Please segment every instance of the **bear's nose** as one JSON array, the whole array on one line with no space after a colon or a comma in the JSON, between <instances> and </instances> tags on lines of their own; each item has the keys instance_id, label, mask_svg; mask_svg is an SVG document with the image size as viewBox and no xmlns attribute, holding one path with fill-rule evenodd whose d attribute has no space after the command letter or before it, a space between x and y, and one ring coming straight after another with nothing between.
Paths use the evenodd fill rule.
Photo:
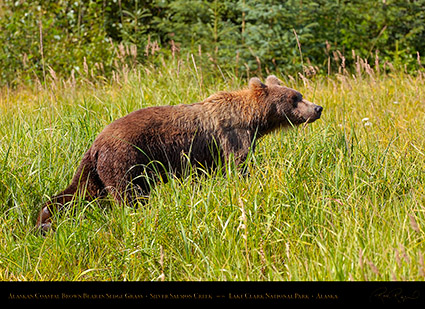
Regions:
<instances>
[{"instance_id":1,"label":"bear's nose","mask_svg":"<svg viewBox=\"0 0 425 309\"><path fill-rule=\"evenodd\" d=\"M322 106L316 106L314 109L316 113L320 114L322 112L323 108Z\"/></svg>"}]
</instances>

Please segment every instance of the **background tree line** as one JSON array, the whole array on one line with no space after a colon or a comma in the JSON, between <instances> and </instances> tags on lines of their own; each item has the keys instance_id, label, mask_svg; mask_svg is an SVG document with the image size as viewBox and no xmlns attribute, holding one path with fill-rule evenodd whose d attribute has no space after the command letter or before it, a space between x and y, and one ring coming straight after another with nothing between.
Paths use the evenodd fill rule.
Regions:
<instances>
[{"instance_id":1,"label":"background tree line","mask_svg":"<svg viewBox=\"0 0 425 309\"><path fill-rule=\"evenodd\" d=\"M77 76L83 74L108 78L120 65L130 66L149 61L156 62L159 55L169 57L185 53L193 53L217 68L241 72L254 71L258 73L272 71L290 74L302 70L303 65L325 74L332 73L332 65L342 59L334 56L336 51L345 56L344 61L353 61L352 52L372 64L377 55L382 63L388 61L407 70L417 69L419 57L425 50L425 0L295 0L279 1L231 0L217 1L195 0L155 0L139 1L117 0L39 0L35 1L15 0L2 0L0 4L0 85L14 85L18 83L45 80L46 74L57 74L61 76Z\"/></svg>"}]
</instances>

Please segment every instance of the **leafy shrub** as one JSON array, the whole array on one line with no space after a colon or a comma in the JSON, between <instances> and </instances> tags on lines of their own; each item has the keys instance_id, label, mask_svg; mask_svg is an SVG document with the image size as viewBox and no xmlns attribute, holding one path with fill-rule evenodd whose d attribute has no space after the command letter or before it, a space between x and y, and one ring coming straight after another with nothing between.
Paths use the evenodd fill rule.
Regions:
<instances>
[{"instance_id":1,"label":"leafy shrub","mask_svg":"<svg viewBox=\"0 0 425 309\"><path fill-rule=\"evenodd\" d=\"M367 1L295 0L281 1L227 0L223 1L189 0L106 1L94 0L85 1L79 0L71 1L57 0L18 1L4 0L0 6L0 84L13 85L20 82L44 81L49 72L66 76L79 75L89 78L98 75L109 77L118 66L129 63L128 56L132 65L145 62L152 53L160 48L165 55L174 55L177 50L183 53L197 53L217 68L259 74L270 71L292 74L302 70L303 66L314 67L322 73L332 73L332 67L340 67L340 58L333 56L336 51L346 55L354 54L374 64L375 56L411 71L417 69L419 55L425 48L425 0L408 1L402 0ZM356 61L356 57L346 57L348 61ZM129 50L131 45L131 51L123 54L122 50Z\"/></svg>"}]
</instances>

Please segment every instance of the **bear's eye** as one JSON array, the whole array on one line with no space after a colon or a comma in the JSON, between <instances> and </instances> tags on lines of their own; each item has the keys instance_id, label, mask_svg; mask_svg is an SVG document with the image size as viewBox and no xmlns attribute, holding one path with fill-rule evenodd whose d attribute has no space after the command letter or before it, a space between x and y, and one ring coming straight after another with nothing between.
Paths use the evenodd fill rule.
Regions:
<instances>
[{"instance_id":1,"label":"bear's eye","mask_svg":"<svg viewBox=\"0 0 425 309\"><path fill-rule=\"evenodd\" d=\"M297 95L293 95L291 99L293 107L296 108L298 103L300 100L298 96Z\"/></svg>"}]
</instances>

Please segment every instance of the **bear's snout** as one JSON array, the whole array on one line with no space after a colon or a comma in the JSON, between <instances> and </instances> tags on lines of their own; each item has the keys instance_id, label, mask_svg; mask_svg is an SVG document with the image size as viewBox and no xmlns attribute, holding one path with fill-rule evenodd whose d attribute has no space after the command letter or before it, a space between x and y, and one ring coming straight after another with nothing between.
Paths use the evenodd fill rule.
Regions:
<instances>
[{"instance_id":1,"label":"bear's snout","mask_svg":"<svg viewBox=\"0 0 425 309\"><path fill-rule=\"evenodd\" d=\"M307 100L303 99L300 103L297 108L297 112L301 115L305 122L310 123L320 118L323 110L323 106L317 105Z\"/></svg>"},{"instance_id":2,"label":"bear's snout","mask_svg":"<svg viewBox=\"0 0 425 309\"><path fill-rule=\"evenodd\" d=\"M314 108L315 112L319 115L319 118L323 110L323 107L322 106L318 106L318 105Z\"/></svg>"},{"instance_id":3,"label":"bear's snout","mask_svg":"<svg viewBox=\"0 0 425 309\"><path fill-rule=\"evenodd\" d=\"M308 122L314 122L316 120L320 119L323 109L323 107L318 105L314 105L313 111L314 109L314 114Z\"/></svg>"}]
</instances>

